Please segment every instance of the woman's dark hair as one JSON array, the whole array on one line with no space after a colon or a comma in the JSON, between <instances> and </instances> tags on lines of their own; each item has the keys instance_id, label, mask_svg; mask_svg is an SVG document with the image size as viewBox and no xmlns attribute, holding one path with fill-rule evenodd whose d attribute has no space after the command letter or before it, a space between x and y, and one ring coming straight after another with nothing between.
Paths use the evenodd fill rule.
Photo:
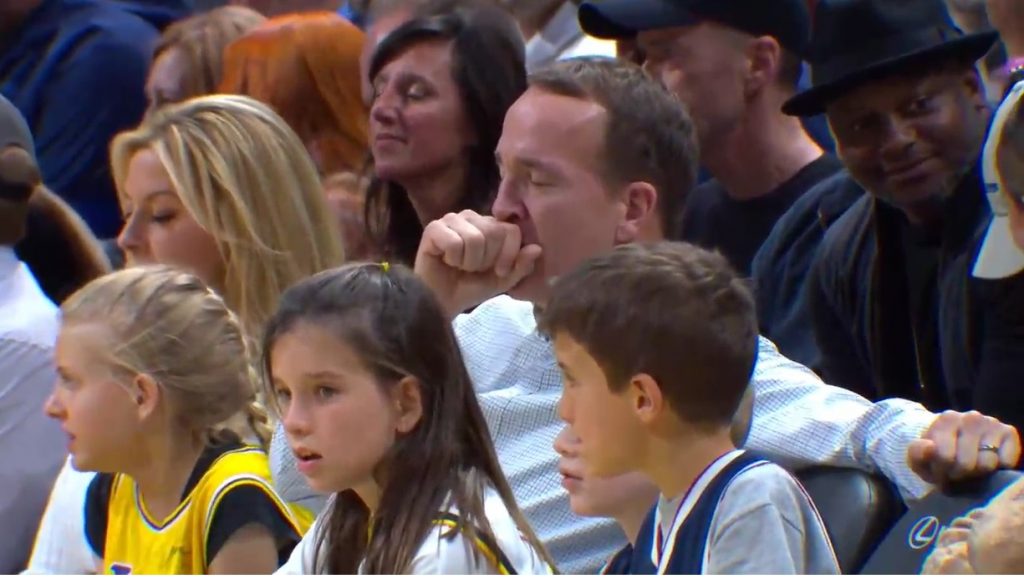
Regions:
<instances>
[{"instance_id":1,"label":"woman's dark hair","mask_svg":"<svg viewBox=\"0 0 1024 579\"><path fill-rule=\"evenodd\" d=\"M453 48L452 77L458 87L467 118L476 136L475 143L465 152L466 180L453 211L469 209L488 214L500 180L494 156L507 110L527 88L524 43L516 22L506 10L492 3L480 0L454 3L452 10L442 13L434 12L429 2L417 17L396 29L379 44L371 60L368 77L373 80L383 67L414 45L432 40L451 40ZM409 264L413 263L423 230L406 191L398 184L373 178L368 189L365 214L371 238L390 258Z\"/></svg>"},{"instance_id":2,"label":"woman's dark hair","mask_svg":"<svg viewBox=\"0 0 1024 579\"><path fill-rule=\"evenodd\" d=\"M75 210L40 183L29 200L25 235L15 246L16 255L29 267L47 298L59 305L70 295L91 281L111 271L111 264L102 246Z\"/></svg>"},{"instance_id":3,"label":"woman's dark hair","mask_svg":"<svg viewBox=\"0 0 1024 579\"><path fill-rule=\"evenodd\" d=\"M497 459L490 435L449 321L432 292L406 267L375 264L352 264L315 275L286 290L282 296L277 311L268 322L262 345L265 386L272 383L271 353L276 341L301 323L311 323L328 330L352 348L384 389L409 376L418 380L423 411L420 421L410 433L400 436L380 466L381 504L372 515L353 490L337 493L317 538L316 573L341 574L365 574L406 574L415 555L449 498L461 517L459 531L471 545L477 537L494 537L484 513L484 491L489 485L497 491L523 535L546 561L552 561L520 512ZM338 444L359 444L354 440Z\"/></svg>"}]
</instances>

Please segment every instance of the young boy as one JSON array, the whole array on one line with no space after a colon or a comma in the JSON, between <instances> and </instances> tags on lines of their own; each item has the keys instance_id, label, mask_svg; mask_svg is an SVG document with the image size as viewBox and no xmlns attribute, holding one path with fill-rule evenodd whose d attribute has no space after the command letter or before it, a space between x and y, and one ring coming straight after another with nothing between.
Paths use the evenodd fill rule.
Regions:
<instances>
[{"instance_id":1,"label":"young boy","mask_svg":"<svg viewBox=\"0 0 1024 579\"><path fill-rule=\"evenodd\" d=\"M641 526L628 568L629 574L834 574L839 568L820 518L800 484L782 468L737 450L730 437L730 426L748 383L758 351L757 323L751 293L720 255L678 242L649 245L625 245L587 262L555 282L550 300L541 315L540 326L553 340L555 352L565 377L559 413L579 438L579 453L585 476L603 479L638 470L652 480L661 493Z\"/></svg>"},{"instance_id":2,"label":"young boy","mask_svg":"<svg viewBox=\"0 0 1024 579\"><path fill-rule=\"evenodd\" d=\"M559 434L554 443L554 449L560 455L559 472L563 480L563 486L569 494L570 507L575 514L584 517L613 518L627 537L628 543L611 558L602 569L601 574L619 575L628 573L634 545L647 514L657 501L658 489L646 475L638 472L632 472L608 478L595 478L586 476L579 454L579 439L567 425ZM736 447L743 447L750 429L753 405L753 390L748 388L734 417L730 431L730 438Z\"/></svg>"},{"instance_id":3,"label":"young boy","mask_svg":"<svg viewBox=\"0 0 1024 579\"><path fill-rule=\"evenodd\" d=\"M587 476L579 454L579 439L567 425L555 440L554 447L560 458L558 467L563 486L569 494L570 507L574 514L585 517L613 518L627 537L628 543L607 561L600 573L617 575L628 574L633 548L648 512L658 499L659 490L647 476L639 472L631 472L607 478Z\"/></svg>"}]
</instances>

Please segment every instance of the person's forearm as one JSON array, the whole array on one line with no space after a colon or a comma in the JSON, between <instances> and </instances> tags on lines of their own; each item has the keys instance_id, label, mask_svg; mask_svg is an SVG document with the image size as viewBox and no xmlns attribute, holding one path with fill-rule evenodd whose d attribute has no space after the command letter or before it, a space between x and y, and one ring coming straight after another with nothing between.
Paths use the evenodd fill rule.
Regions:
<instances>
[{"instance_id":1,"label":"person's forearm","mask_svg":"<svg viewBox=\"0 0 1024 579\"><path fill-rule=\"evenodd\" d=\"M848 390L826 385L811 371L781 355L769 341L762 339L754 380L755 400L753 424L746 448L769 456L793 467L815 464L858 468L870 472L879 472L896 484L905 499L918 499L932 488L912 472L907 461L907 450L910 442L920 437L936 417L919 404L896 398L874 403Z\"/></svg>"}]
</instances>

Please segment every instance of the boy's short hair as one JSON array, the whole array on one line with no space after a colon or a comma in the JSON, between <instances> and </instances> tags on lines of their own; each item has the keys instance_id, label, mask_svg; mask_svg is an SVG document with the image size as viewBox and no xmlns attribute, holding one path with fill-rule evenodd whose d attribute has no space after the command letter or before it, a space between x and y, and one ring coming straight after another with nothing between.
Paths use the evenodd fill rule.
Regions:
<instances>
[{"instance_id":1,"label":"boy's short hair","mask_svg":"<svg viewBox=\"0 0 1024 579\"><path fill-rule=\"evenodd\" d=\"M587 261L554 283L550 300L540 317L540 329L551 337L563 332L583 346L602 368L612 392L621 392L635 374L647 374L656 380L674 413L686 423L718 427L731 425L752 374L758 347L758 330L753 294L723 256L686 243L663 242L651 245L630 244L617 247L609 253Z\"/></svg>"}]
</instances>

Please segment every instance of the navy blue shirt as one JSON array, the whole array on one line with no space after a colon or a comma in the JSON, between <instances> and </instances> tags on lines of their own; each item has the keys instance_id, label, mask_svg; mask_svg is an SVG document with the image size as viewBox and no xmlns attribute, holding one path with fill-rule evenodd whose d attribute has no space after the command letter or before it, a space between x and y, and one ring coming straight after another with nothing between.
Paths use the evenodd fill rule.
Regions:
<instances>
[{"instance_id":1,"label":"navy blue shirt","mask_svg":"<svg viewBox=\"0 0 1024 579\"><path fill-rule=\"evenodd\" d=\"M77 211L99 237L113 237L120 231L121 219L109 167L108 144L117 133L137 126L146 108L144 87L153 49L163 27L190 12L187 0L151 0L136 2L105 0L45 0L10 38L0 39L0 91L24 114L33 132L45 183Z\"/></svg>"}]
</instances>

